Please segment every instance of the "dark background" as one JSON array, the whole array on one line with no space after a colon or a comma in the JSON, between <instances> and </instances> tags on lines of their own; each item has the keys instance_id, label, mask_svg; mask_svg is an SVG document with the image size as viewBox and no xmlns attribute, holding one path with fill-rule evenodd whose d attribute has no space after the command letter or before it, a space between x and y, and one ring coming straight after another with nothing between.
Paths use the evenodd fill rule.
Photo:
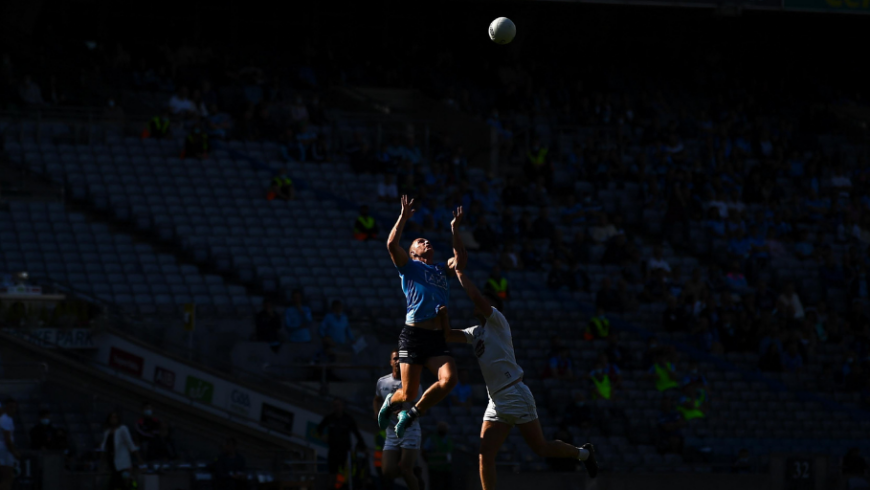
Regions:
<instances>
[{"instance_id":1,"label":"dark background","mask_svg":"<svg viewBox=\"0 0 870 490\"><path fill-rule=\"evenodd\" d=\"M537 61L536 69L552 72L554 77L573 77L616 69L636 84L655 78L673 79L675 73L689 78L700 63L713 64L751 79L765 77L800 87L806 77L825 82L835 89L854 90L866 84L858 72L864 63L870 16L851 15L747 11L736 17L717 15L714 9L619 6L555 2L439 2L420 5L394 1L362 2L214 2L138 2L49 0L41 2L9 2L4 8L4 52L38 54L47 50L87 50L75 40L95 40L107 49L119 42L136 56L159 56L156 45L176 45L184 40L235 54L251 48L265 56L285 55L288 63L305 60L322 63L350 60L380 67L413 66L424 72L433 68L438 53L453 53L453 68L484 83L496 65L520 59ZM518 37L508 47L492 44L485 33L490 20L505 15L517 23ZM412 70L406 70L392 85L420 85ZM63 48L51 42L55 40L63 41Z\"/></svg>"}]
</instances>

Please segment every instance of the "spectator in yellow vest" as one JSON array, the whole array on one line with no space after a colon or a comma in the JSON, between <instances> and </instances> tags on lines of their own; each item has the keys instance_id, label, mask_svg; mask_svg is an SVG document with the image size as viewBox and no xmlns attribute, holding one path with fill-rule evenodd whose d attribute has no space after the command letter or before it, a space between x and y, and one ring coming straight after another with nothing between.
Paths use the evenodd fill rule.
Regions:
<instances>
[{"instance_id":1,"label":"spectator in yellow vest","mask_svg":"<svg viewBox=\"0 0 870 490\"><path fill-rule=\"evenodd\" d=\"M161 139L166 137L169 135L170 125L170 112L167 107L160 116L155 116L149 121L146 129L141 136L144 138L149 138Z\"/></svg>"},{"instance_id":2,"label":"spectator in yellow vest","mask_svg":"<svg viewBox=\"0 0 870 490\"><path fill-rule=\"evenodd\" d=\"M499 266L493 266L490 276L484 288L484 292L490 293L498 297L503 301L508 299L509 293L508 280L502 276Z\"/></svg>"},{"instance_id":3,"label":"spectator in yellow vest","mask_svg":"<svg viewBox=\"0 0 870 490\"><path fill-rule=\"evenodd\" d=\"M598 399L611 400L613 397L613 384L602 363L600 361L596 363L595 369L590 372L589 377L592 383L593 387L592 393L593 399Z\"/></svg>"},{"instance_id":4,"label":"spectator in yellow vest","mask_svg":"<svg viewBox=\"0 0 870 490\"><path fill-rule=\"evenodd\" d=\"M359 215L356 219L354 225L354 237L356 240L363 241L371 240L377 238L378 226L374 218L370 215L368 206L363 205L360 209Z\"/></svg>"},{"instance_id":5,"label":"spectator in yellow vest","mask_svg":"<svg viewBox=\"0 0 870 490\"><path fill-rule=\"evenodd\" d=\"M267 193L267 199L270 200L279 199L287 201L294 200L295 198L295 190L292 179L289 177L286 169L282 169L280 173L274 177L271 181L269 189Z\"/></svg>"},{"instance_id":6,"label":"spectator in yellow vest","mask_svg":"<svg viewBox=\"0 0 870 490\"><path fill-rule=\"evenodd\" d=\"M203 129L203 125L197 122L186 138L182 158L191 158L206 159L208 156L209 145L208 140L208 133Z\"/></svg>"},{"instance_id":7,"label":"spectator in yellow vest","mask_svg":"<svg viewBox=\"0 0 870 490\"><path fill-rule=\"evenodd\" d=\"M621 387L622 381L621 371L618 366L610 362L608 355L604 352L600 352L598 355L597 362L601 365L603 370L610 378L615 388Z\"/></svg>"},{"instance_id":8,"label":"spectator in yellow vest","mask_svg":"<svg viewBox=\"0 0 870 490\"><path fill-rule=\"evenodd\" d=\"M677 381L678 377L673 363L669 361L668 357L664 353L660 353L656 358L655 363L649 368L647 377L655 381L657 391L666 391L680 386Z\"/></svg>"},{"instance_id":9,"label":"spectator in yellow vest","mask_svg":"<svg viewBox=\"0 0 870 490\"><path fill-rule=\"evenodd\" d=\"M553 175L553 166L549 154L549 148L541 142L539 138L535 137L532 146L527 153L527 162L525 168L525 175L530 182L537 182L539 177L543 177L548 188L551 187Z\"/></svg>"},{"instance_id":10,"label":"spectator in yellow vest","mask_svg":"<svg viewBox=\"0 0 870 490\"><path fill-rule=\"evenodd\" d=\"M688 421L705 417L708 399L706 390L700 387L695 388L690 385L683 387L683 394L676 409L683 415L684 419Z\"/></svg>"},{"instance_id":11,"label":"spectator in yellow vest","mask_svg":"<svg viewBox=\"0 0 870 490\"><path fill-rule=\"evenodd\" d=\"M605 309L599 305L596 309L596 315L590 319L587 328L586 333L584 337L588 340L599 339L606 339L610 334L610 323L605 314Z\"/></svg>"}]
</instances>

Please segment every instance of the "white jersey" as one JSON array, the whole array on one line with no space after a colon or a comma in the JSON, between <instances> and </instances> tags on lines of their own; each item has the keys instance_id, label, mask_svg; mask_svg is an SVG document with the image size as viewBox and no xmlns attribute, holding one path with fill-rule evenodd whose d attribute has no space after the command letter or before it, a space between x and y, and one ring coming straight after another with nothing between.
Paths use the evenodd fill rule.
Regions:
<instances>
[{"instance_id":1,"label":"white jersey","mask_svg":"<svg viewBox=\"0 0 870 490\"><path fill-rule=\"evenodd\" d=\"M467 343L472 344L491 399L493 394L522 377L523 371L516 361L510 327L504 315L494 307L484 326L476 326L462 330L466 337Z\"/></svg>"},{"instance_id":2,"label":"white jersey","mask_svg":"<svg viewBox=\"0 0 870 490\"><path fill-rule=\"evenodd\" d=\"M378 396L382 399L385 399L388 395L393 393L397 390L402 387L402 381L393 377L392 373L382 377L377 381L376 390L376 396ZM391 416L391 423L389 427L391 431L398 421L398 415L394 413ZM411 427L419 426L419 419L415 419ZM419 390L420 392L417 398L417 402L422 396L422 390Z\"/></svg>"}]
</instances>

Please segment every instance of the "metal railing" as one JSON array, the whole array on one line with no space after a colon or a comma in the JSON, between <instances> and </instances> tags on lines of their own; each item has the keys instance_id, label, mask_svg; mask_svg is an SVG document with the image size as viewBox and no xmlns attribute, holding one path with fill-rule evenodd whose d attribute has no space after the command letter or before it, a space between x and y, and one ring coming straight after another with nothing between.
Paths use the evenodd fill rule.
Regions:
<instances>
[{"instance_id":1,"label":"metal railing","mask_svg":"<svg viewBox=\"0 0 870 490\"><path fill-rule=\"evenodd\" d=\"M305 384L305 380L289 379L280 375L281 365L271 365L269 371L255 372L234 365L225 358L220 358L209 352L198 351L194 357L190 344L184 345L160 339L159 343L148 341L142 333L149 328L143 326L146 322L137 321L127 316L116 306L79 290L72 286L54 281L48 281L52 287L76 298L91 302L103 309L103 317L98 328L108 328L119 334L176 358L183 362L200 364L199 368L238 384L259 390L264 393L276 394L293 399L301 394L318 398L329 392L323 385L317 390ZM347 364L320 364L292 363L284 366L287 370L305 368L320 370L320 379L323 384L325 377L330 369L354 369L360 366ZM364 369L386 369L386 366L374 366L364 365ZM368 412L359 411L360 414L368 415ZM166 320L159 322L165 325Z\"/></svg>"},{"instance_id":2,"label":"metal railing","mask_svg":"<svg viewBox=\"0 0 870 490\"><path fill-rule=\"evenodd\" d=\"M264 426L257 420L191 397L186 394L168 390L155 381L145 379L72 350L62 350L56 343L34 337L28 338L26 331L18 331L15 337L38 345L48 344L62 352L67 357L105 373L110 373L114 376L136 385L147 388L153 391L196 408L227 419L256 429L269 435L290 441L297 445L312 449L311 443L307 441L304 435L294 434L274 430ZM48 368L46 363L28 363L44 366L44 375L43 379L47 378ZM119 398L104 394L99 394L103 398L112 398L116 403ZM5 332L0 332L0 336L9 336ZM136 406L130 405L131 410L135 410ZM92 392L95 386L90 386Z\"/></svg>"}]
</instances>

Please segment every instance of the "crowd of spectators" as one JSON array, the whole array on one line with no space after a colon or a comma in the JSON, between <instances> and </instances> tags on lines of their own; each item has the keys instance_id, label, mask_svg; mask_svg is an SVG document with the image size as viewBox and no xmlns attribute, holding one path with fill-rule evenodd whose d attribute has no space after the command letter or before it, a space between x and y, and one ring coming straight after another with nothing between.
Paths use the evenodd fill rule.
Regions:
<instances>
[{"instance_id":1,"label":"crowd of spectators","mask_svg":"<svg viewBox=\"0 0 870 490\"><path fill-rule=\"evenodd\" d=\"M588 393L577 394L572 409L584 422L601 415L587 408L587 399L608 400L619 397L621 364L645 370L658 391L677 391L679 396L663 396L658 439L662 452L680 452L682 428L706 408L706 390L690 366L684 380L673 351L652 343L645 353L623 353L606 315L637 311L642 304L663 303L662 330L687 337L697 349L712 355L752 352L759 354L759 370L800 374L813 364L816 350L823 343L844 348L842 364L825 367L833 388L861 394L870 406L870 317L867 313L870 216L867 152L828 151L816 138L831 120L831 112L804 105L790 107L751 84L744 91L716 93L714 86L690 88L690 96L679 98L666 90L600 90L559 78L541 80L527 64L499 68L498 81L487 96L464 80L441 91L442 103L478 117L496 131L503 175L471 179L464 148L436 137L426 155L412 135L392 138L377 149L359 133L336 156L347 160L356 172L382 175L373 198L386 203L405 193L416 197L417 209L409 228L426 236L444 234L454 206L464 205L468 216L464 238L469 249L493 255L497 263L484 286L511 304L513 271L542 272L551 291L594 292L595 313L584 332L591 339L607 339L608 347L592 366L575 366L569 348L554 342L544 377L588 380ZM328 121L317 94L317 74L306 65L278 75L249 62L216 76L203 76L215 56L207 49L183 45L165 53L165 62L135 61L121 46L103 55L115 82L121 87L164 94L166 109L148 123L148 137L160 138L176 125L184 126L186 155L204 158L208 153L208 138L277 141L287 162L332 159L316 128ZM280 349L281 342L310 342L319 337L327 359L354 340L341 304L336 302L317 329L300 293L281 316L268 301L257 316L255 338ZM6 56L3 60L4 103L35 107L64 104L69 98L52 76L38 84ZM602 191L612 185L624 193L636 188L645 216L656 216L663 229L660 237L642 236L627 217L606 209L597 192L578 191L573 184L583 181ZM292 200L296 196L291 178L283 171L269 184L268 199ZM358 240L377 239L378 225L364 207L352 228ZM687 272L664 257L666 248L701 258L704 265ZM619 268L619 273L593 284L587 267L594 262ZM89 69L81 81L89 94L102 85L100 69ZM555 137L554 127L592 127L566 142ZM815 272L802 278L782 274L783 268ZM118 103L108 96L101 104L117 113Z\"/></svg>"},{"instance_id":2,"label":"crowd of spectators","mask_svg":"<svg viewBox=\"0 0 870 490\"><path fill-rule=\"evenodd\" d=\"M329 123L326 111L320 101L318 75L310 63L273 62L273 57L264 55L257 59L236 57L236 53L224 52L217 54L213 49L184 41L174 47L163 45L160 50L136 50L134 55L120 44L110 47L97 43L80 43L67 40L54 66L42 57L38 63L24 55L3 54L0 73L0 110L19 111L63 109L73 107L98 108L97 116L111 123L124 123L126 114L149 117L141 134L147 138L185 138L183 158L206 158L214 140L276 141L281 143L285 161L326 161L330 155L319 128ZM75 77L57 67L77 60L82 75Z\"/></svg>"}]
</instances>

